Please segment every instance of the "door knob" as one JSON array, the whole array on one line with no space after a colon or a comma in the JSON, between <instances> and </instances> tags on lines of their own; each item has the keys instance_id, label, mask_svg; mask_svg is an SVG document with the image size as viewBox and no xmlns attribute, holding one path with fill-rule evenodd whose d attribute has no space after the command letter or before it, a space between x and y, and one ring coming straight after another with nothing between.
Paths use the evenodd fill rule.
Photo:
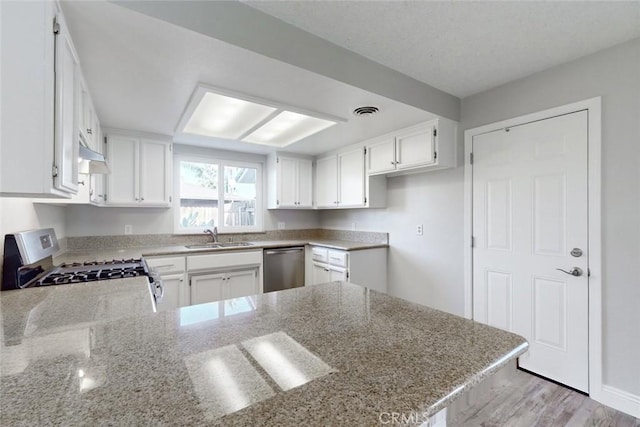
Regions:
<instances>
[{"instance_id":1,"label":"door knob","mask_svg":"<svg viewBox=\"0 0 640 427\"><path fill-rule=\"evenodd\" d=\"M577 267L573 267L572 269L568 271L558 268L555 270L561 271L567 274L577 277L581 276L583 274L583 270L581 268Z\"/></svg>"}]
</instances>

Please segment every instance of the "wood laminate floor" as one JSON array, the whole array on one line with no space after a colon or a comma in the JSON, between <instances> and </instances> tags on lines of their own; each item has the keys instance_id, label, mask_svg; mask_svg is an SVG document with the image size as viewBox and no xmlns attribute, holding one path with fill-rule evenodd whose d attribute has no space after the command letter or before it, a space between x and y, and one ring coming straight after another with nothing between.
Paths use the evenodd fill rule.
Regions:
<instances>
[{"instance_id":1,"label":"wood laminate floor","mask_svg":"<svg viewBox=\"0 0 640 427\"><path fill-rule=\"evenodd\" d=\"M596 427L640 427L640 420L631 416L602 405L586 396L575 391L537 377L517 369L508 382L492 387L489 397L464 410L447 424L452 426L497 427L552 427L559 426L581 427L585 426Z\"/></svg>"}]
</instances>

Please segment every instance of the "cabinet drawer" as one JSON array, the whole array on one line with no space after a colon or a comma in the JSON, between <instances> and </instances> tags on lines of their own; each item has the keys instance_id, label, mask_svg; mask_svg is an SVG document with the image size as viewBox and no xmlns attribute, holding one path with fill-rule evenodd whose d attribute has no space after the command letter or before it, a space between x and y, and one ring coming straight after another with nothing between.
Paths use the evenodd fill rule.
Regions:
<instances>
[{"instance_id":1,"label":"cabinet drawer","mask_svg":"<svg viewBox=\"0 0 640 427\"><path fill-rule=\"evenodd\" d=\"M166 273L183 272L185 271L185 257L160 257L156 258L152 257L145 257L145 260L150 268L155 270L159 273L162 274Z\"/></svg>"},{"instance_id":2,"label":"cabinet drawer","mask_svg":"<svg viewBox=\"0 0 640 427\"><path fill-rule=\"evenodd\" d=\"M316 247L312 247L312 260L316 262L319 262L328 263L328 251L326 248Z\"/></svg>"},{"instance_id":3,"label":"cabinet drawer","mask_svg":"<svg viewBox=\"0 0 640 427\"><path fill-rule=\"evenodd\" d=\"M233 251L216 254L197 255L187 256L187 267L189 272L197 270L209 270L221 268L227 268L236 266L251 265L262 265L263 255L262 250L258 251L253 251L245 252Z\"/></svg>"},{"instance_id":4,"label":"cabinet drawer","mask_svg":"<svg viewBox=\"0 0 640 427\"><path fill-rule=\"evenodd\" d=\"M348 256L348 252L336 251L332 251L331 249L328 253L328 261L330 265L341 267L347 267Z\"/></svg>"}]
</instances>

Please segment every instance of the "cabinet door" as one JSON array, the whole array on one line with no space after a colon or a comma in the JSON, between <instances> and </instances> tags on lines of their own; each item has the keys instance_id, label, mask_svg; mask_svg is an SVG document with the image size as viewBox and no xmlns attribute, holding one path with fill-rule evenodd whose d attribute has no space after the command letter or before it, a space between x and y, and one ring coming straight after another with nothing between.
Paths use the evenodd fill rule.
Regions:
<instances>
[{"instance_id":1,"label":"cabinet door","mask_svg":"<svg viewBox=\"0 0 640 427\"><path fill-rule=\"evenodd\" d=\"M354 207L365 206L364 197L365 199L365 186L364 151L363 147L338 154L339 174L339 207Z\"/></svg>"},{"instance_id":2,"label":"cabinet door","mask_svg":"<svg viewBox=\"0 0 640 427\"><path fill-rule=\"evenodd\" d=\"M335 267L329 267L330 271L329 272L329 280L332 281L348 281L347 278L347 270L343 268Z\"/></svg>"},{"instance_id":3,"label":"cabinet door","mask_svg":"<svg viewBox=\"0 0 640 427\"><path fill-rule=\"evenodd\" d=\"M398 170L403 169L426 165L434 163L435 159L434 152L435 152L434 137L434 126L430 125L423 129L404 134L401 134L396 137L396 166Z\"/></svg>"},{"instance_id":4,"label":"cabinet door","mask_svg":"<svg viewBox=\"0 0 640 427\"><path fill-rule=\"evenodd\" d=\"M327 265L323 264L313 263L312 268L312 284L315 285L323 283L326 283L331 281L330 275L330 271Z\"/></svg>"},{"instance_id":5,"label":"cabinet door","mask_svg":"<svg viewBox=\"0 0 640 427\"><path fill-rule=\"evenodd\" d=\"M201 304L225 299L224 293L224 289L226 282L226 275L223 273L214 274L197 276L192 276L190 280L190 305Z\"/></svg>"},{"instance_id":6,"label":"cabinet door","mask_svg":"<svg viewBox=\"0 0 640 427\"><path fill-rule=\"evenodd\" d=\"M164 289L164 294L162 299L157 304L158 311L172 310L187 305L183 300L183 295L185 284L185 278L184 274L174 274L172 275L168 275L162 276L162 278Z\"/></svg>"},{"instance_id":7,"label":"cabinet door","mask_svg":"<svg viewBox=\"0 0 640 427\"><path fill-rule=\"evenodd\" d=\"M367 145L367 174L373 174L387 172L395 170L395 142L394 138L387 138Z\"/></svg>"},{"instance_id":8,"label":"cabinet door","mask_svg":"<svg viewBox=\"0 0 640 427\"><path fill-rule=\"evenodd\" d=\"M259 292L258 287L257 272L256 268L255 269L247 270L232 272L226 274L226 292L225 299L238 298L258 294Z\"/></svg>"},{"instance_id":9,"label":"cabinet door","mask_svg":"<svg viewBox=\"0 0 640 427\"><path fill-rule=\"evenodd\" d=\"M96 205L100 205L104 204L104 197L105 189L106 175L102 174L91 174L89 179L90 183L90 203ZM98 129L98 142L94 148L98 153L104 154L104 143L102 138L102 132Z\"/></svg>"},{"instance_id":10,"label":"cabinet door","mask_svg":"<svg viewBox=\"0 0 640 427\"><path fill-rule=\"evenodd\" d=\"M54 177L54 186L58 189L73 193L78 192L78 138L76 130L76 73L79 72L78 63L71 39L62 16L58 16L57 20L60 25L60 30L55 39L55 82L56 90L54 151L57 173Z\"/></svg>"},{"instance_id":11,"label":"cabinet door","mask_svg":"<svg viewBox=\"0 0 640 427\"><path fill-rule=\"evenodd\" d=\"M79 71L78 82L77 88L78 92L77 100L78 104L77 115L77 124L79 133L90 148L95 149L94 126L95 114L90 95L85 81Z\"/></svg>"},{"instance_id":12,"label":"cabinet door","mask_svg":"<svg viewBox=\"0 0 640 427\"><path fill-rule=\"evenodd\" d=\"M111 172L107 177L107 204L121 204L138 205L139 198L138 187L138 144L137 139L133 138L118 136L112 136L108 138L107 147L107 158Z\"/></svg>"},{"instance_id":13,"label":"cabinet door","mask_svg":"<svg viewBox=\"0 0 640 427\"><path fill-rule=\"evenodd\" d=\"M337 207L338 197L337 193L338 189L337 174L338 174L337 165L337 155L316 160L316 199L317 207L323 208L330 207Z\"/></svg>"},{"instance_id":14,"label":"cabinet door","mask_svg":"<svg viewBox=\"0 0 640 427\"><path fill-rule=\"evenodd\" d=\"M141 140L139 144L140 158L140 174L139 178L140 190L139 194L140 198L140 204L146 205L163 206L168 206L170 203L170 159L169 144L165 142L148 140Z\"/></svg>"},{"instance_id":15,"label":"cabinet door","mask_svg":"<svg viewBox=\"0 0 640 427\"><path fill-rule=\"evenodd\" d=\"M297 190L298 195L297 199L298 203L297 207L311 208L313 205L313 181L312 177L313 173L312 168L312 160L299 159L298 162L297 182L298 186Z\"/></svg>"},{"instance_id":16,"label":"cabinet door","mask_svg":"<svg viewBox=\"0 0 640 427\"><path fill-rule=\"evenodd\" d=\"M279 208L290 207L297 207L297 180L297 159L283 157L279 157L277 167L277 204Z\"/></svg>"}]
</instances>

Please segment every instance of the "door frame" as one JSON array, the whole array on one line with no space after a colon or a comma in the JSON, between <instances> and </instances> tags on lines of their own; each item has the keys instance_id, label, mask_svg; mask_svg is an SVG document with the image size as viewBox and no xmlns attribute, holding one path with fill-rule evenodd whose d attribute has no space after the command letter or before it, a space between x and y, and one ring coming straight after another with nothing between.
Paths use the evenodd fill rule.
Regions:
<instances>
[{"instance_id":1,"label":"door frame","mask_svg":"<svg viewBox=\"0 0 640 427\"><path fill-rule=\"evenodd\" d=\"M473 282L472 225L473 165L469 162L474 136L502 129L584 110L588 112L588 241L589 257L588 261L590 273L589 281L588 304L588 358L589 396L596 401L602 399L602 301L601 206L601 96L528 114L466 130L464 134L464 235L465 242L464 257L464 317L473 319Z\"/></svg>"}]
</instances>

